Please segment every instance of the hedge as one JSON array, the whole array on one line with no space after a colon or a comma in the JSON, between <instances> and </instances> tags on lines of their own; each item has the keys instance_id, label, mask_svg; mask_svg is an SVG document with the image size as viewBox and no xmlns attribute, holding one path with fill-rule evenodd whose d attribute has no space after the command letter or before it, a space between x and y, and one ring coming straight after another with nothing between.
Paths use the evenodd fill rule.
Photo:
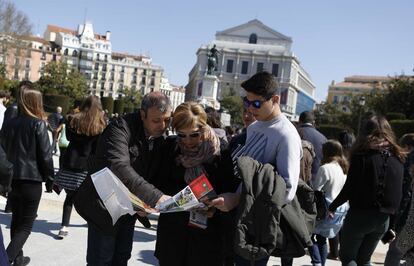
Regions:
<instances>
[{"instance_id":1,"label":"hedge","mask_svg":"<svg viewBox=\"0 0 414 266\"><path fill-rule=\"evenodd\" d=\"M124 112L127 113L131 113L135 111L135 108L133 103L129 102L130 103L127 103L124 109Z\"/></svg>"},{"instance_id":2,"label":"hedge","mask_svg":"<svg viewBox=\"0 0 414 266\"><path fill-rule=\"evenodd\" d=\"M322 124L316 128L327 138L330 139L337 139L339 135L340 132L344 130L344 128L340 126Z\"/></svg>"},{"instance_id":3,"label":"hedge","mask_svg":"<svg viewBox=\"0 0 414 266\"><path fill-rule=\"evenodd\" d=\"M119 100L114 100L114 104L113 113L119 113L117 114L122 115L124 112L124 108L125 104L123 100L121 99L117 99Z\"/></svg>"},{"instance_id":4,"label":"hedge","mask_svg":"<svg viewBox=\"0 0 414 266\"><path fill-rule=\"evenodd\" d=\"M114 110L114 101L112 97L101 97L101 101L103 110L107 110L109 115L110 116L111 116Z\"/></svg>"},{"instance_id":5,"label":"hedge","mask_svg":"<svg viewBox=\"0 0 414 266\"><path fill-rule=\"evenodd\" d=\"M402 113L394 112L390 112L385 115L385 116L388 121L397 120L404 120L406 119L406 115Z\"/></svg>"},{"instance_id":6,"label":"hedge","mask_svg":"<svg viewBox=\"0 0 414 266\"><path fill-rule=\"evenodd\" d=\"M397 138L399 138L405 134L410 133L414 133L414 120L393 120L389 122Z\"/></svg>"},{"instance_id":7,"label":"hedge","mask_svg":"<svg viewBox=\"0 0 414 266\"><path fill-rule=\"evenodd\" d=\"M71 101L70 97L69 97L65 95L51 95L47 94L43 96L44 108L47 113L48 112L52 113L56 111L56 109L58 106L62 107L62 113L65 114L69 111L69 109Z\"/></svg>"}]
</instances>

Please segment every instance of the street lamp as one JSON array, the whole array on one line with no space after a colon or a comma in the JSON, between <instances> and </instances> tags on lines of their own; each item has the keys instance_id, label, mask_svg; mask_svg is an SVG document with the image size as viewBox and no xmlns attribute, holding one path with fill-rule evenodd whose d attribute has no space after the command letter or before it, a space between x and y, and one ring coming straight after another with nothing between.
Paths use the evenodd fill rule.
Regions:
<instances>
[{"instance_id":1,"label":"street lamp","mask_svg":"<svg viewBox=\"0 0 414 266\"><path fill-rule=\"evenodd\" d=\"M363 108L365 104L365 97L363 96L362 95L359 99L359 103L358 101L360 108L359 112L358 127L358 133L357 135L359 136L361 125L361 121Z\"/></svg>"}]
</instances>

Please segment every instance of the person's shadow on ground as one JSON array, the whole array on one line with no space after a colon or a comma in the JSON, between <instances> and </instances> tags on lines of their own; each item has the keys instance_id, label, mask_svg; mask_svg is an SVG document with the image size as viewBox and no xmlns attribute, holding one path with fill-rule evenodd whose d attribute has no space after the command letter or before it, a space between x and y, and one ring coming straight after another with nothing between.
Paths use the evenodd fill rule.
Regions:
<instances>
[{"instance_id":1,"label":"person's shadow on ground","mask_svg":"<svg viewBox=\"0 0 414 266\"><path fill-rule=\"evenodd\" d=\"M57 231L61 228L61 224L56 222L50 222L46 220L40 219L36 219L33 225L32 232L42 233L55 239L57 239L57 234L52 232L53 231ZM11 213L9 214L4 213L0 213L0 224L5 224L6 228L10 228L11 220ZM68 227L87 227L87 224L72 224Z\"/></svg>"}]
</instances>

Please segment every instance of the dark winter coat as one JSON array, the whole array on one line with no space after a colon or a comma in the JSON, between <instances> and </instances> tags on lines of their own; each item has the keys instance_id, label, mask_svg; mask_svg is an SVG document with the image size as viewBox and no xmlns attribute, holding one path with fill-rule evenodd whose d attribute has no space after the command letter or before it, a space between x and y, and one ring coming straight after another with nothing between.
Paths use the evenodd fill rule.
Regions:
<instances>
[{"instance_id":1,"label":"dark winter coat","mask_svg":"<svg viewBox=\"0 0 414 266\"><path fill-rule=\"evenodd\" d=\"M7 159L7 157L4 151L0 145L0 194L2 194L10 191L11 187L11 183L13 175L13 164L10 163Z\"/></svg>"},{"instance_id":2,"label":"dark winter coat","mask_svg":"<svg viewBox=\"0 0 414 266\"><path fill-rule=\"evenodd\" d=\"M301 206L296 196L290 203L285 204L286 185L282 177L274 172L273 166L269 164L264 165L248 157L240 157L238 160L239 173L243 181L243 188L238 208L237 223L235 238L235 247L236 253L248 260L258 260L268 256L293 257L299 257L305 254L304 248L312 245L309 229L313 229L314 217L308 229L308 227L302 212ZM315 215L315 208L313 204L313 198L301 200L305 208L310 207ZM297 195L312 195L303 190L307 184L302 183L300 187L298 185ZM309 192L313 192L310 188Z\"/></svg>"},{"instance_id":3,"label":"dark winter coat","mask_svg":"<svg viewBox=\"0 0 414 266\"><path fill-rule=\"evenodd\" d=\"M88 166L88 171L90 174L107 167L119 178L130 191L153 208L163 193L151 184L153 177L160 166L158 157L160 156L159 148L164 141L163 137L155 139L148 139L145 134L143 123L138 112L134 112L117 119L110 123L98 139L96 150L94 155L89 157Z\"/></svg>"},{"instance_id":4,"label":"dark winter coat","mask_svg":"<svg viewBox=\"0 0 414 266\"><path fill-rule=\"evenodd\" d=\"M93 136L89 136L81 134L76 133L76 131L67 124L65 129L66 131L66 136L69 142L69 144L63 156L62 164L62 168L66 170L70 170L76 172L81 172L87 170L87 164L88 158L91 153L95 151L98 139L100 134Z\"/></svg>"},{"instance_id":5,"label":"dark winter coat","mask_svg":"<svg viewBox=\"0 0 414 266\"><path fill-rule=\"evenodd\" d=\"M158 221L156 246L155 255L159 260L160 265L175 266L190 266L194 265L203 266L222 266L227 256L232 256L228 252L231 246L228 242L232 229L234 229L234 225L232 213L223 213L217 210L212 218L208 218L208 225L206 229L195 228L188 226L189 220L189 212L181 212L160 214ZM185 167L176 164L176 158L180 153L175 137L168 137L162 151L163 157L163 163L159 173L157 181L154 183L165 194L173 196L187 186L184 177ZM217 194L225 192L233 192L237 189L239 182L234 176L232 163L229 152L226 149L221 155L214 158L211 162L203 164L210 182Z\"/></svg>"},{"instance_id":6,"label":"dark winter coat","mask_svg":"<svg viewBox=\"0 0 414 266\"><path fill-rule=\"evenodd\" d=\"M320 166L321 161L323 157L322 150L322 145L327 141L326 137L311 125L309 124L303 124L299 127L303 135L303 139L308 141L312 143L316 156L313 161L312 166L312 177L316 176L317 173Z\"/></svg>"},{"instance_id":7,"label":"dark winter coat","mask_svg":"<svg viewBox=\"0 0 414 266\"><path fill-rule=\"evenodd\" d=\"M7 155L7 159L13 164L13 180L25 180L42 182L48 179L53 179L54 175L54 171L52 157L52 151L48 134L46 122L42 120L22 114L8 121L3 125L1 133L1 144L4 150Z\"/></svg>"},{"instance_id":8,"label":"dark winter coat","mask_svg":"<svg viewBox=\"0 0 414 266\"><path fill-rule=\"evenodd\" d=\"M337 207L348 201L351 209L368 210L374 210L389 214L394 214L398 209L402 195L403 170L404 171L402 162L395 156L391 154L386 160L386 167L384 173L384 164L385 160L381 150L368 150L368 151L355 154L351 156L350 166L345 184L338 196L329 207L330 212L334 212ZM383 196L379 196L379 180L384 175L384 182Z\"/></svg>"}]
</instances>

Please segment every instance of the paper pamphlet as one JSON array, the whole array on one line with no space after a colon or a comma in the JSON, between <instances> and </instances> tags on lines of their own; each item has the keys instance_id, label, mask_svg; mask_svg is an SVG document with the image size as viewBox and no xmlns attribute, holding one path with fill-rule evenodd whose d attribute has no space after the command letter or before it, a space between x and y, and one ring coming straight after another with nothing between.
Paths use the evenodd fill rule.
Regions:
<instances>
[{"instance_id":1,"label":"paper pamphlet","mask_svg":"<svg viewBox=\"0 0 414 266\"><path fill-rule=\"evenodd\" d=\"M99 196L103 202L108 211L111 216L113 224L122 216L126 214L132 215L136 213L130 198L131 193L128 189L117 177L110 169L105 168L91 175L92 180L95 187Z\"/></svg>"}]
</instances>

